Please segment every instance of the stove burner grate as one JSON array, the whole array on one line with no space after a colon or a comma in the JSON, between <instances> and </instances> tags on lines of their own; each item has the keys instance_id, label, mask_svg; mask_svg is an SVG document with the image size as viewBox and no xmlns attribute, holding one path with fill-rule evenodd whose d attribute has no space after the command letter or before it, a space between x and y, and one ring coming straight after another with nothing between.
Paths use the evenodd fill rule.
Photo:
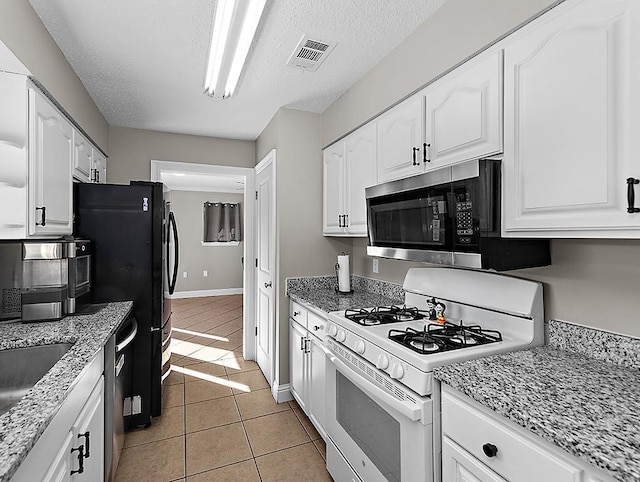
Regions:
<instances>
[{"instance_id":1,"label":"stove burner grate","mask_svg":"<svg viewBox=\"0 0 640 482\"><path fill-rule=\"evenodd\" d=\"M502 336L499 331L483 329L478 325L469 325L465 326L462 322L458 325L450 322L446 322L442 325L436 324L427 324L421 332L411 328L404 330L389 330L388 338L407 347L416 352L426 354L447 351L502 341Z\"/></svg>"},{"instance_id":2,"label":"stove burner grate","mask_svg":"<svg viewBox=\"0 0 640 482\"><path fill-rule=\"evenodd\" d=\"M407 321L426 319L430 319L430 313L422 311L416 308L411 307L391 305L392 306L386 306L367 309L346 309L344 316L348 319L365 326L372 326Z\"/></svg>"}]
</instances>

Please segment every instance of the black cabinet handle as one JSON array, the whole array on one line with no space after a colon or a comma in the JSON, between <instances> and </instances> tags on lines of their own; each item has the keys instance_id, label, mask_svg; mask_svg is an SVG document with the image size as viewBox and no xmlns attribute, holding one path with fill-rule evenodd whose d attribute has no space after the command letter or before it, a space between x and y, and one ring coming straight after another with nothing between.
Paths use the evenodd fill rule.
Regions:
<instances>
[{"instance_id":1,"label":"black cabinet handle","mask_svg":"<svg viewBox=\"0 0 640 482\"><path fill-rule=\"evenodd\" d=\"M42 206L44 207L35 207L36 211L41 210L42 212L41 222L40 223L36 222L36 225L44 226L46 226L46 206Z\"/></svg>"},{"instance_id":2,"label":"black cabinet handle","mask_svg":"<svg viewBox=\"0 0 640 482\"><path fill-rule=\"evenodd\" d=\"M419 161L418 163L416 157L416 152L419 152L420 149L415 147L412 148L413 152L413 165L415 166L420 165Z\"/></svg>"},{"instance_id":3,"label":"black cabinet handle","mask_svg":"<svg viewBox=\"0 0 640 482\"><path fill-rule=\"evenodd\" d=\"M85 459L90 457L90 431L86 432L78 435L78 438L84 437L85 438L85 442L84 447L85 445L84 455Z\"/></svg>"},{"instance_id":4,"label":"black cabinet handle","mask_svg":"<svg viewBox=\"0 0 640 482\"><path fill-rule=\"evenodd\" d=\"M427 155L427 151L430 146L430 144L428 143L424 143L423 146L423 162L425 163L430 162L430 160Z\"/></svg>"},{"instance_id":5,"label":"black cabinet handle","mask_svg":"<svg viewBox=\"0 0 640 482\"><path fill-rule=\"evenodd\" d=\"M635 198L634 185L640 183L640 180L635 178L630 177L626 179L627 185L627 193L628 207L627 212L631 214L640 212L640 208L637 208L634 206L635 202Z\"/></svg>"},{"instance_id":6,"label":"black cabinet handle","mask_svg":"<svg viewBox=\"0 0 640 482\"><path fill-rule=\"evenodd\" d=\"M483 451L486 456L491 458L496 456L498 452L498 448L494 445L489 443L487 443L482 446Z\"/></svg>"},{"instance_id":7,"label":"black cabinet handle","mask_svg":"<svg viewBox=\"0 0 640 482\"><path fill-rule=\"evenodd\" d=\"M343 215L344 219L344 227L348 227L348 215L344 214L346 215Z\"/></svg>"},{"instance_id":8,"label":"black cabinet handle","mask_svg":"<svg viewBox=\"0 0 640 482\"><path fill-rule=\"evenodd\" d=\"M71 449L71 453L78 451L77 459L78 457L78 466L79 466L78 470L71 470L70 474L73 475L77 473L78 474L82 474L84 471L84 447L85 446L81 445L79 447Z\"/></svg>"}]
</instances>

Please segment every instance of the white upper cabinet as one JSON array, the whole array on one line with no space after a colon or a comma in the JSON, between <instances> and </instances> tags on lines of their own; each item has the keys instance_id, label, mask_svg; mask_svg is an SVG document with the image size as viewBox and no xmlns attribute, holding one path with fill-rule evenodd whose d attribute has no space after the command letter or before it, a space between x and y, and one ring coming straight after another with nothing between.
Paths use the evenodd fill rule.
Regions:
<instances>
[{"instance_id":1,"label":"white upper cabinet","mask_svg":"<svg viewBox=\"0 0 640 482\"><path fill-rule=\"evenodd\" d=\"M373 122L357 130L344 139L325 149L323 155L323 234L328 235L357 236L367 236L367 222L365 188L376 184L376 126Z\"/></svg>"},{"instance_id":2,"label":"white upper cabinet","mask_svg":"<svg viewBox=\"0 0 640 482\"><path fill-rule=\"evenodd\" d=\"M425 89L426 102L425 119L425 142L427 146L427 169L437 168L468 160L477 159L502 152L502 92L503 66L501 50L494 50L487 54L483 54L456 69Z\"/></svg>"},{"instance_id":3,"label":"white upper cabinet","mask_svg":"<svg viewBox=\"0 0 640 482\"><path fill-rule=\"evenodd\" d=\"M72 186L73 144L73 129L70 123L45 96L31 86L29 93L29 235L57 235L72 234Z\"/></svg>"},{"instance_id":4,"label":"white upper cabinet","mask_svg":"<svg viewBox=\"0 0 640 482\"><path fill-rule=\"evenodd\" d=\"M345 142L339 142L323 150L323 234L328 235L343 233L343 212L344 172Z\"/></svg>"},{"instance_id":5,"label":"white upper cabinet","mask_svg":"<svg viewBox=\"0 0 640 482\"><path fill-rule=\"evenodd\" d=\"M12 207L8 209L0 209L0 239L25 239L31 237L59 237L72 233L72 177L81 182L106 182L106 157L89 141L39 88L24 75L0 72L0 185L0 205Z\"/></svg>"},{"instance_id":6,"label":"white upper cabinet","mask_svg":"<svg viewBox=\"0 0 640 482\"><path fill-rule=\"evenodd\" d=\"M95 148L92 148L92 158L93 168L91 180L96 183L106 183L107 163L107 159L105 155Z\"/></svg>"},{"instance_id":7,"label":"white upper cabinet","mask_svg":"<svg viewBox=\"0 0 640 482\"><path fill-rule=\"evenodd\" d=\"M365 188L376 184L376 125L372 123L357 130L346 139L346 162L345 166L346 184L345 196L346 229L348 234L356 236L367 236L367 218Z\"/></svg>"},{"instance_id":8,"label":"white upper cabinet","mask_svg":"<svg viewBox=\"0 0 640 482\"><path fill-rule=\"evenodd\" d=\"M569 0L515 33L505 44L505 123L503 229L506 236L577 237L640 237L640 213L634 212L640 205L640 184L635 184L640 177L640 80L640 4L637 0L583 1Z\"/></svg>"},{"instance_id":9,"label":"white upper cabinet","mask_svg":"<svg viewBox=\"0 0 640 482\"><path fill-rule=\"evenodd\" d=\"M78 131L74 128L73 135L73 176L77 179L84 182L89 182L91 178L93 166L93 149L89 141Z\"/></svg>"},{"instance_id":10,"label":"white upper cabinet","mask_svg":"<svg viewBox=\"0 0 640 482\"><path fill-rule=\"evenodd\" d=\"M416 95L396 106L378 118L377 123L378 179L380 183L423 173L424 169L423 133L424 129L424 96Z\"/></svg>"}]
</instances>

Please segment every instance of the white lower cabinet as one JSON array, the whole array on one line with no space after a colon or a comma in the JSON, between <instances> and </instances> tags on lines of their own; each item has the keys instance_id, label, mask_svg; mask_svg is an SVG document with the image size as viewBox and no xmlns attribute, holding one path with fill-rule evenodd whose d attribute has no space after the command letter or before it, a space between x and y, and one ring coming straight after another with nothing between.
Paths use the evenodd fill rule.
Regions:
<instances>
[{"instance_id":1,"label":"white lower cabinet","mask_svg":"<svg viewBox=\"0 0 640 482\"><path fill-rule=\"evenodd\" d=\"M557 447L445 385L442 385L441 409L442 421L442 482L535 482L546 481L561 482L614 481L610 477Z\"/></svg>"},{"instance_id":2,"label":"white lower cabinet","mask_svg":"<svg viewBox=\"0 0 640 482\"><path fill-rule=\"evenodd\" d=\"M291 307L290 332L290 378L291 392L298 403L323 438L326 440L325 379L325 352L322 340L326 331L326 319L309 310L298 303L292 302ZM301 320L305 325L300 325Z\"/></svg>"},{"instance_id":3,"label":"white lower cabinet","mask_svg":"<svg viewBox=\"0 0 640 482\"><path fill-rule=\"evenodd\" d=\"M18 469L11 481L15 482L30 482L35 481L52 482L73 481L102 482L104 478L104 395L103 356L102 350L88 366L84 373L77 381L58 412L54 417Z\"/></svg>"}]
</instances>

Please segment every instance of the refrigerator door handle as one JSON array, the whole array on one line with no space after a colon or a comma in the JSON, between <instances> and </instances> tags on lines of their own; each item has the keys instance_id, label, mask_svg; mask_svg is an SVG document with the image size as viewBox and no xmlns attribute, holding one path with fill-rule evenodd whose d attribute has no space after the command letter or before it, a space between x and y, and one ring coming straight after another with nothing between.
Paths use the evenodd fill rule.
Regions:
<instances>
[{"instance_id":1,"label":"refrigerator door handle","mask_svg":"<svg viewBox=\"0 0 640 482\"><path fill-rule=\"evenodd\" d=\"M179 244L177 227L175 219L173 212L169 212L169 224L167 228L167 275L169 272L169 256L170 234L169 230L172 229L173 233L174 243L174 266L172 278L171 282L169 284L169 294L173 294L177 280L178 271L179 255Z\"/></svg>"}]
</instances>

